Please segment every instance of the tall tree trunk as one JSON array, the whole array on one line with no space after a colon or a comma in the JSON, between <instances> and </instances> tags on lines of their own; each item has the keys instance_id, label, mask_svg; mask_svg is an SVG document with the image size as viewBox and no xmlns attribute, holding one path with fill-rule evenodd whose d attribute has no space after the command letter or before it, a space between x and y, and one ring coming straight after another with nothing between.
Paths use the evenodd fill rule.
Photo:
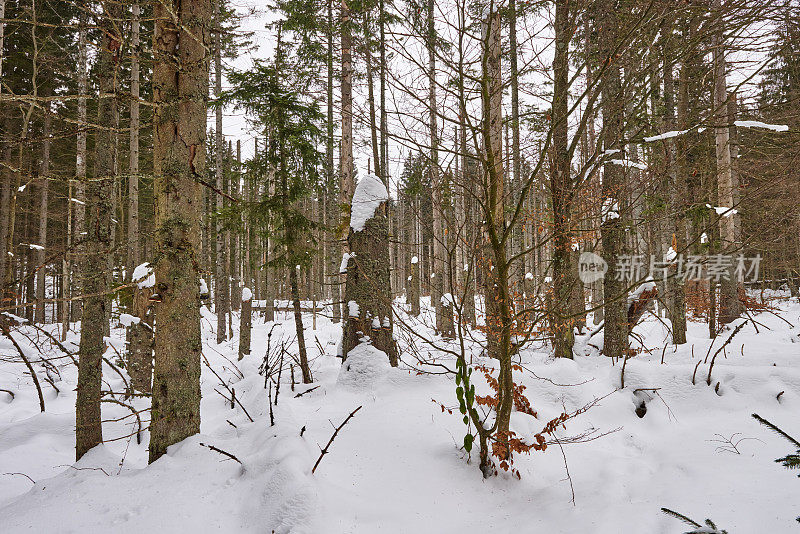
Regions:
<instances>
[{"instance_id":1,"label":"tall tree trunk","mask_svg":"<svg viewBox=\"0 0 800 534\"><path fill-rule=\"evenodd\" d=\"M619 19L615 4L612 0L599 0L596 4L596 22L600 68L598 73L600 77L603 121L603 148L605 152L624 149L619 144L623 134L624 105L621 89L620 68L615 57L618 44ZM621 166L607 163L603 168L602 195L604 207L601 235L604 258L610 265L616 265L625 249L625 231L622 219L625 215L623 200L624 174ZM626 353L628 346L627 312L625 282L614 276L606 276L604 280L604 354L611 357L621 357Z\"/></svg>"},{"instance_id":2,"label":"tall tree trunk","mask_svg":"<svg viewBox=\"0 0 800 534\"><path fill-rule=\"evenodd\" d=\"M485 206L483 214L488 241L488 257L484 259L485 299L488 355L499 362L497 414L495 424L497 440L502 446L499 457L505 460L511 453L507 445L510 417L513 406L513 385L511 363L511 331L512 319L508 267L505 242L506 234L504 217L504 171L502 145L502 86L501 53L501 13L495 6L482 22L482 74L480 82L482 106L482 132L484 143ZM481 452L481 467L485 475L488 468L488 452L482 443Z\"/></svg>"},{"instance_id":3,"label":"tall tree trunk","mask_svg":"<svg viewBox=\"0 0 800 534\"><path fill-rule=\"evenodd\" d=\"M140 21L140 6L137 0L132 6L131 37L131 70L130 89L131 93L130 110L129 166L128 187L128 199L127 260L128 276L131 276L135 267L139 265L140 261L139 230L139 134L140 122L139 115L140 79L139 53L140 39L139 35Z\"/></svg>"},{"instance_id":4,"label":"tall tree trunk","mask_svg":"<svg viewBox=\"0 0 800 534\"><path fill-rule=\"evenodd\" d=\"M449 271L447 259L446 212L444 186L439 166L436 76L436 37L434 13L435 5L434 0L427 0L427 21L426 44L428 51L428 82L429 86L428 101L430 147L429 166L432 201L432 214L433 244L431 298L436 318L436 330L445 337L453 337L453 299L445 297Z\"/></svg>"},{"instance_id":5,"label":"tall tree trunk","mask_svg":"<svg viewBox=\"0 0 800 534\"><path fill-rule=\"evenodd\" d=\"M719 207L734 208L734 197L733 162L731 156L731 144L728 111L728 98L726 70L725 47L722 27L713 36L713 48L714 86L713 95L717 173L718 203ZM719 322L724 325L739 317L741 313L741 306L738 298L737 283L733 276L732 266L727 277L720 281ZM736 214L719 215L720 253L731 255L736 251ZM721 0L714 0L713 7L717 15L717 24L722 26L723 20Z\"/></svg>"},{"instance_id":6,"label":"tall tree trunk","mask_svg":"<svg viewBox=\"0 0 800 534\"><path fill-rule=\"evenodd\" d=\"M327 53L326 108L327 115L326 126L327 130L326 143L326 174L327 190L330 194L328 201L328 225L335 227L339 224L342 212L342 201L335 199L334 194L336 190L334 160L334 94L333 89L334 63L333 59L334 45L333 0L327 0ZM341 321L342 308L340 302L340 284L339 263L341 259L341 247L338 231L334 230L330 235L330 277L324 281L333 286L330 292L332 303L332 322L337 323Z\"/></svg>"},{"instance_id":7,"label":"tall tree trunk","mask_svg":"<svg viewBox=\"0 0 800 534\"><path fill-rule=\"evenodd\" d=\"M240 272L240 255L239 238L242 226L240 217L237 217L238 221L234 228L230 233L231 277L231 294L230 298L231 306L234 310L240 310L242 301L241 294L242 290ZM234 198L239 198L239 189L241 177L241 142L237 138L236 149L236 169L231 172L231 178L229 190L230 195Z\"/></svg>"},{"instance_id":8,"label":"tall tree trunk","mask_svg":"<svg viewBox=\"0 0 800 534\"><path fill-rule=\"evenodd\" d=\"M340 154L340 194L339 198L342 221L340 225L340 231L345 232L349 224L350 212L350 201L354 192L353 141L352 118L352 78L353 74L352 55L351 14L346 0L342 0L340 13L341 51L341 90L341 125L342 123ZM344 286L340 285L340 303L343 317L347 318L347 312L343 298Z\"/></svg>"},{"instance_id":9,"label":"tall tree trunk","mask_svg":"<svg viewBox=\"0 0 800 534\"><path fill-rule=\"evenodd\" d=\"M78 130L76 138L76 168L74 196L74 221L73 228L76 233L74 237L73 246L75 250L73 266L76 272L80 273L84 272L84 259L83 242L85 238L85 230L86 196L85 192L87 177L87 133L88 129L87 116L88 69L87 30L86 14L82 11L79 16L78 57L78 90L79 96L77 104L78 108ZM76 321L81 319L82 313L82 301L78 300L73 305L72 319ZM85 293L82 286L82 280L80 276L73 283L72 292L78 294Z\"/></svg>"},{"instance_id":10,"label":"tall tree trunk","mask_svg":"<svg viewBox=\"0 0 800 534\"><path fill-rule=\"evenodd\" d=\"M41 248L37 250L37 255L36 308L36 322L42 324L46 322L45 312L46 308L45 302L46 292L46 268L45 263L46 259L47 239L49 187L51 140L51 129L52 117L49 106L45 106L45 113L43 129L43 142L40 171L40 182L39 229L38 243Z\"/></svg>"},{"instance_id":11,"label":"tall tree trunk","mask_svg":"<svg viewBox=\"0 0 800 534\"><path fill-rule=\"evenodd\" d=\"M102 38L98 59L99 92L97 122L99 127L95 134L95 168L94 179L86 182L86 238L82 288L84 292L78 375L76 409L76 460L102 441L101 405L102 357L105 350L104 333L107 319L106 308L110 303L106 294L108 289L108 256L111 252L112 232L112 191L114 180L114 146L115 132L107 126L113 125L117 109L117 81L122 37L120 31L121 4L105 4L100 24Z\"/></svg>"},{"instance_id":12,"label":"tall tree trunk","mask_svg":"<svg viewBox=\"0 0 800 534\"><path fill-rule=\"evenodd\" d=\"M666 142L667 165L670 183L669 192L671 217L673 218L673 252L680 254L685 254L686 244L686 216L684 204L687 192L681 171L676 142L674 138L668 138ZM673 19L669 18L666 27L668 33L663 36L666 40L663 63L664 103L664 127L666 131L673 131L677 129L675 113L675 88L673 72L673 50L671 43L674 38ZM685 284L682 276L673 276L668 286L671 294L669 301L669 315L672 325L672 339L674 344L686 344L686 321Z\"/></svg>"},{"instance_id":13,"label":"tall tree trunk","mask_svg":"<svg viewBox=\"0 0 800 534\"><path fill-rule=\"evenodd\" d=\"M225 233L223 232L222 217L224 209L224 197L217 192L215 196L216 212L216 228L215 289L215 310L217 317L217 331L216 338L218 345L227 339L227 324L229 288L229 283L227 272ZM215 86L214 93L217 98L221 95L222 89L221 38L221 10L220 5L223 0L215 0L214 7L215 32L214 55ZM216 189L222 192L224 179L223 158L222 108L218 105L215 110L215 165Z\"/></svg>"},{"instance_id":14,"label":"tall tree trunk","mask_svg":"<svg viewBox=\"0 0 800 534\"><path fill-rule=\"evenodd\" d=\"M570 316L573 288L577 283L572 267L571 256L571 245L572 237L571 218L573 191L568 143L569 43L571 34L570 9L568 2L561 2L556 5L555 31L554 82L552 117L553 125L552 144L551 187L553 218L553 295L548 307L550 311L550 320L554 338L553 346L555 357L573 358L572 352L574 341L573 320Z\"/></svg>"},{"instance_id":15,"label":"tall tree trunk","mask_svg":"<svg viewBox=\"0 0 800 534\"><path fill-rule=\"evenodd\" d=\"M199 308L199 279L200 193L198 181L205 178L206 140L206 121L210 49L209 31L213 22L210 0L171 0L154 4L155 33L154 38L154 173L155 181L157 256L155 265L156 287L160 300L156 305L156 336L149 458L151 463L163 455L168 447L200 431L200 359L202 350Z\"/></svg>"}]
</instances>

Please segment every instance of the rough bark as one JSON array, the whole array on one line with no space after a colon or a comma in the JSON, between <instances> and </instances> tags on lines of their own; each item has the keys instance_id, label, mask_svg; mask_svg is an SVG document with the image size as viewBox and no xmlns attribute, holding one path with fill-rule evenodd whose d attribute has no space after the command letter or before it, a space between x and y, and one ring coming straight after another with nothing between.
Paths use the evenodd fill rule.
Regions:
<instances>
[{"instance_id":1,"label":"rough bark","mask_svg":"<svg viewBox=\"0 0 800 534\"><path fill-rule=\"evenodd\" d=\"M139 53L140 39L139 35L140 23L140 6L137 0L132 6L131 37L131 70L130 89L131 93L130 108L129 164L128 189L127 265L128 276L131 276L135 267L139 265L140 261L139 230L139 131L140 125L139 104L140 90Z\"/></svg>"},{"instance_id":2,"label":"rough bark","mask_svg":"<svg viewBox=\"0 0 800 534\"><path fill-rule=\"evenodd\" d=\"M388 243L389 235L389 226L387 202L382 202L371 218L367 220L363 230L355 232L351 227L348 238L348 246L353 256L348 260L345 291L346 311L342 347L343 360L347 358L348 353L361 342L361 338L365 336L369 338L373 346L386 353L392 366L398 366L398 357L397 348L393 336L393 318L391 305L389 251Z\"/></svg>"},{"instance_id":3,"label":"rough bark","mask_svg":"<svg viewBox=\"0 0 800 534\"><path fill-rule=\"evenodd\" d=\"M613 0L599 0L596 4L596 18L600 69L603 128L602 134L604 151L624 149L619 144L623 134L624 105L621 89L620 68L616 61L615 52L618 45L619 19ZM603 169L602 200L607 207L616 206L618 215L614 217L604 212L605 219L601 224L601 235L604 258L610 266L615 265L624 252L625 232L622 219L625 215L623 201L624 173L620 165L606 164ZM611 357L622 357L628 348L626 318L626 294L624 282L615 276L606 276L604 280L604 354Z\"/></svg>"},{"instance_id":4,"label":"rough bark","mask_svg":"<svg viewBox=\"0 0 800 534\"><path fill-rule=\"evenodd\" d=\"M86 233L84 269L82 275L84 296L79 357L76 409L76 460L102 441L101 408L102 357L106 347L103 338L107 318L108 260L112 239L111 217L112 213L112 191L114 179L114 142L115 134L111 129L99 127L95 135L95 167L94 178L86 183ZM106 4L100 23L102 37L97 66L99 89L97 125L113 125L117 109L117 79L122 39L118 23L121 13L121 4Z\"/></svg>"},{"instance_id":5,"label":"rough bark","mask_svg":"<svg viewBox=\"0 0 800 534\"><path fill-rule=\"evenodd\" d=\"M154 311L151 305L150 297L153 293L152 288L135 288L133 293L132 314L139 318L139 322L131 324L128 328L128 339L127 347L128 369L131 379L131 384L134 390L144 393L150 393L151 389L153 370L153 358L154 338L153 334L154 320Z\"/></svg>"},{"instance_id":6,"label":"rough bark","mask_svg":"<svg viewBox=\"0 0 800 534\"><path fill-rule=\"evenodd\" d=\"M200 431L200 368L201 344L199 302L199 250L201 196L198 184L205 172L207 94L211 43L209 37L212 19L210 0L169 0L154 4L155 19L153 87L154 93L154 165L156 212L156 248L158 252L155 264L156 288L160 301L156 305L156 336L149 458L151 463L163 455L169 446Z\"/></svg>"},{"instance_id":7,"label":"rough bark","mask_svg":"<svg viewBox=\"0 0 800 534\"><path fill-rule=\"evenodd\" d=\"M574 342L573 319L569 316L573 308L569 305L573 296L573 288L577 283L571 259L571 246L572 238L571 217L573 192L568 145L568 132L569 42L571 34L569 4L565 2L557 4L555 21L556 37L556 46L553 65L554 75L554 83L552 117L551 196L553 215L553 294L549 304L554 353L556 357L573 358L572 350Z\"/></svg>"},{"instance_id":8,"label":"rough bark","mask_svg":"<svg viewBox=\"0 0 800 534\"><path fill-rule=\"evenodd\" d=\"M238 359L240 360L250 355L251 347L252 315L252 293L248 299L247 297L247 292L245 287L241 304L240 334L239 338Z\"/></svg>"}]
</instances>

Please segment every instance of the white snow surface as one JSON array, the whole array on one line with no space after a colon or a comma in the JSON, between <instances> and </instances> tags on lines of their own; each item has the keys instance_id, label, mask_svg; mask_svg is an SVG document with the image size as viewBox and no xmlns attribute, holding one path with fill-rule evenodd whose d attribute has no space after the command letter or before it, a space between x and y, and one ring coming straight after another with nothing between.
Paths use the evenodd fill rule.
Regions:
<instances>
[{"instance_id":1,"label":"white snow surface","mask_svg":"<svg viewBox=\"0 0 800 534\"><path fill-rule=\"evenodd\" d=\"M368 342L361 342L349 352L346 359L342 365L337 378L337 384L352 391L373 391L385 382L386 378L391 371L388 356L385 352L379 350Z\"/></svg>"},{"instance_id":2,"label":"white snow surface","mask_svg":"<svg viewBox=\"0 0 800 534\"><path fill-rule=\"evenodd\" d=\"M385 184L376 176L371 174L367 174L360 178L356 187L352 200L350 223L351 229L356 232L363 231L367 221L372 218L380 204L389 200L388 193Z\"/></svg>"},{"instance_id":3,"label":"white snow surface","mask_svg":"<svg viewBox=\"0 0 800 534\"><path fill-rule=\"evenodd\" d=\"M272 326L272 348L284 341L288 352L297 353L293 316L279 313L272 324L253 314L253 353L237 363L235 343L216 345L213 323L207 316L201 322L205 355L256 421L251 424L238 405L234 409L214 391L220 382L204 365L202 371L201 433L172 446L164 457L147 466L148 430L128 439L136 424L125 407L103 402L104 436L108 441L74 464L75 389L77 370L68 358L52 359L61 374L50 373L59 392L42 380L47 411L40 413L36 391L11 342L0 336L0 390L0 407L0 533L32 532L137 533L222 532L279 534L525 532L616 534L623 532L680 533L689 529L659 511L663 505L701 522L708 516L730 533L791 532L796 530L798 478L773 460L794 451L786 441L755 422L749 414L756 412L797 438L800 434L800 304L786 293L768 292L777 315L753 312L759 331L749 320L714 364L711 386L705 385L709 364L699 363L697 385L690 380L698 361L721 346L741 319L710 341L706 322L689 321L686 345L671 345L667 319L647 316L634 330L648 348L626 362L624 388L620 388L621 365L597 354L586 336L577 336L574 360L553 360L539 342L523 346L515 359L523 367L513 373L539 418L514 411L510 425L519 437L531 436L565 408L572 411L602 396L604 400L557 431L562 440L593 429L610 434L588 442L562 445L575 493L574 505L560 447L552 443L547 451L515 456L521 479L504 474L484 480L477 467L477 449L469 462L459 445L466 430L456 409L451 416L438 405L457 406L453 377L420 374L403 363L396 369L389 367L387 356L365 342L351 351L343 367L336 353L342 327L320 313L314 330L310 313L305 315L306 338L320 341L307 344L315 383L290 391L289 372L283 372L280 402L273 407L276 426L271 426L263 377L257 374ZM421 321L407 315L399 303L396 310L418 335L432 336L432 302L423 298ZM47 376L38 351L24 335L38 339L32 326L11 334L30 358L39 377ZM336 427L358 406L363 406L341 430L313 475L310 470ZM124 380L104 363L104 389L124 392ZM451 357L417 340L416 347L448 367L455 367ZM476 364L495 366L470 340L466 346ZM215 445L241 459L243 466L199 444ZM471 374L479 396L489 393L481 373ZM75 323L64 346L75 351L80 337ZM114 327L109 340L122 348L125 329ZM738 455L721 448L727 438L740 439ZM402 358L421 367L398 334ZM56 347L40 340L47 358L62 355ZM148 398L130 400L139 411L150 407ZM641 401L648 407L643 419L633 412ZM459 345L429 337L455 351ZM315 386L319 388L297 399L294 395ZM483 339L479 330L464 339ZM143 411L143 425L148 426L149 412ZM45 325L56 335L58 326ZM110 348L106 358L117 359Z\"/></svg>"}]
</instances>

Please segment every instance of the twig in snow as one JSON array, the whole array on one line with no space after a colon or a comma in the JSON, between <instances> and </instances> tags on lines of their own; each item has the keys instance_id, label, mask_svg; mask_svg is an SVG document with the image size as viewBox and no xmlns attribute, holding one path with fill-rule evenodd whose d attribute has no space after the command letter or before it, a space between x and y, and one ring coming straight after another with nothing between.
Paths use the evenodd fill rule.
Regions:
<instances>
[{"instance_id":1,"label":"twig in snow","mask_svg":"<svg viewBox=\"0 0 800 534\"><path fill-rule=\"evenodd\" d=\"M206 444L201 442L200 445L210 449L211 450L232 459L241 465L243 464L236 456L228 452L211 445Z\"/></svg>"},{"instance_id":2,"label":"twig in snow","mask_svg":"<svg viewBox=\"0 0 800 534\"><path fill-rule=\"evenodd\" d=\"M571 503L572 501L573 506L576 506L574 487L569 470L566 455L560 440L559 440L554 431L553 435L557 444L558 444L561 451L565 466L566 475L569 482L572 496Z\"/></svg>"},{"instance_id":3,"label":"twig in snow","mask_svg":"<svg viewBox=\"0 0 800 534\"><path fill-rule=\"evenodd\" d=\"M707 385L711 385L711 375L712 371L715 361L716 357L732 340L739 331L744 327L747 322L747 319L741 323L734 329L732 333L722 346L717 350L711 360L707 377Z\"/></svg>"},{"instance_id":4,"label":"twig in snow","mask_svg":"<svg viewBox=\"0 0 800 534\"><path fill-rule=\"evenodd\" d=\"M0 389L0 392L4 392L9 394L11 397L13 401L15 397L15 395L12 391L5 389Z\"/></svg>"},{"instance_id":5,"label":"twig in snow","mask_svg":"<svg viewBox=\"0 0 800 534\"><path fill-rule=\"evenodd\" d=\"M327 454L329 448L341 429L346 425L349 421L364 405L360 405L348 415L346 419L337 427L329 440L326 445L321 451L320 455L317 460L312 469L312 475L320 463L325 454Z\"/></svg>"},{"instance_id":6,"label":"twig in snow","mask_svg":"<svg viewBox=\"0 0 800 534\"><path fill-rule=\"evenodd\" d=\"M319 388L321 386L317 385L305 391L299 393L295 395L295 398L301 397L302 396Z\"/></svg>"},{"instance_id":7,"label":"twig in snow","mask_svg":"<svg viewBox=\"0 0 800 534\"><path fill-rule=\"evenodd\" d=\"M272 393L272 383L271 380L269 384L268 401L269 408L270 422L270 426L274 426L274 416L273 412Z\"/></svg>"},{"instance_id":8,"label":"twig in snow","mask_svg":"<svg viewBox=\"0 0 800 534\"><path fill-rule=\"evenodd\" d=\"M0 329L5 337L7 337L12 343L21 357L31 375L38 393L40 408L41 412L45 412L45 404L43 395L37 375L30 362L17 342L11 335L8 327L2 322L0 322Z\"/></svg>"},{"instance_id":9,"label":"twig in snow","mask_svg":"<svg viewBox=\"0 0 800 534\"><path fill-rule=\"evenodd\" d=\"M207 357L203 354L202 356L205 364L218 379L220 382L230 393L231 389L213 368L208 361ZM231 398L241 407L243 411L250 421L250 422L254 422L254 420L240 401L236 399L234 394L231 394Z\"/></svg>"},{"instance_id":10,"label":"twig in snow","mask_svg":"<svg viewBox=\"0 0 800 534\"><path fill-rule=\"evenodd\" d=\"M1 473L4 475L10 475L8 476L15 475L24 476L34 484L35 484L35 481L29 476L23 473L19 472L8 472L6 473Z\"/></svg>"}]
</instances>

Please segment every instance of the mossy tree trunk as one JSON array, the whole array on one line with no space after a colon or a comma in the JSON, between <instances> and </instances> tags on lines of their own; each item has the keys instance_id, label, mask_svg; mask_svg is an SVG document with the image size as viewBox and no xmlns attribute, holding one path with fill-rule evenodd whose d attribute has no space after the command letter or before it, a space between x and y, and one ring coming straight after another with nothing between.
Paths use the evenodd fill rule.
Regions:
<instances>
[{"instance_id":1,"label":"mossy tree trunk","mask_svg":"<svg viewBox=\"0 0 800 534\"><path fill-rule=\"evenodd\" d=\"M362 231L349 230L348 243L351 254L347 267L345 294L346 310L342 347L343 358L346 359L349 352L360 343L362 337L368 337L374 347L386 353L392 366L398 366L398 356L396 344L393 335L393 318L391 304L389 250L389 222L387 210L387 202L382 202L373 215L366 223Z\"/></svg>"},{"instance_id":2,"label":"mossy tree trunk","mask_svg":"<svg viewBox=\"0 0 800 534\"><path fill-rule=\"evenodd\" d=\"M108 289L108 256L111 252L112 238L111 218L112 214L112 191L114 179L114 151L115 133L110 128L99 127L95 135L95 179L86 182L85 259L83 263L82 288L84 292L79 359L76 408L76 459L78 460L91 449L102 442L101 405L102 359L105 349L104 334L107 318L106 307L111 304L106 294ZM99 91L97 125L112 125L117 111L117 79L122 39L120 26L121 4L105 4L100 24L102 38L99 52L97 69L99 82Z\"/></svg>"},{"instance_id":3,"label":"mossy tree trunk","mask_svg":"<svg viewBox=\"0 0 800 534\"><path fill-rule=\"evenodd\" d=\"M199 251L201 197L198 182L204 178L206 151L206 121L210 49L211 6L209 0L169 0L154 5L155 24L153 85L154 97L154 163L156 218L156 254L155 269L157 293L155 355L149 458L151 463L163 455L168 447L198 432L200 427L200 360L202 351L199 306Z\"/></svg>"}]
</instances>

